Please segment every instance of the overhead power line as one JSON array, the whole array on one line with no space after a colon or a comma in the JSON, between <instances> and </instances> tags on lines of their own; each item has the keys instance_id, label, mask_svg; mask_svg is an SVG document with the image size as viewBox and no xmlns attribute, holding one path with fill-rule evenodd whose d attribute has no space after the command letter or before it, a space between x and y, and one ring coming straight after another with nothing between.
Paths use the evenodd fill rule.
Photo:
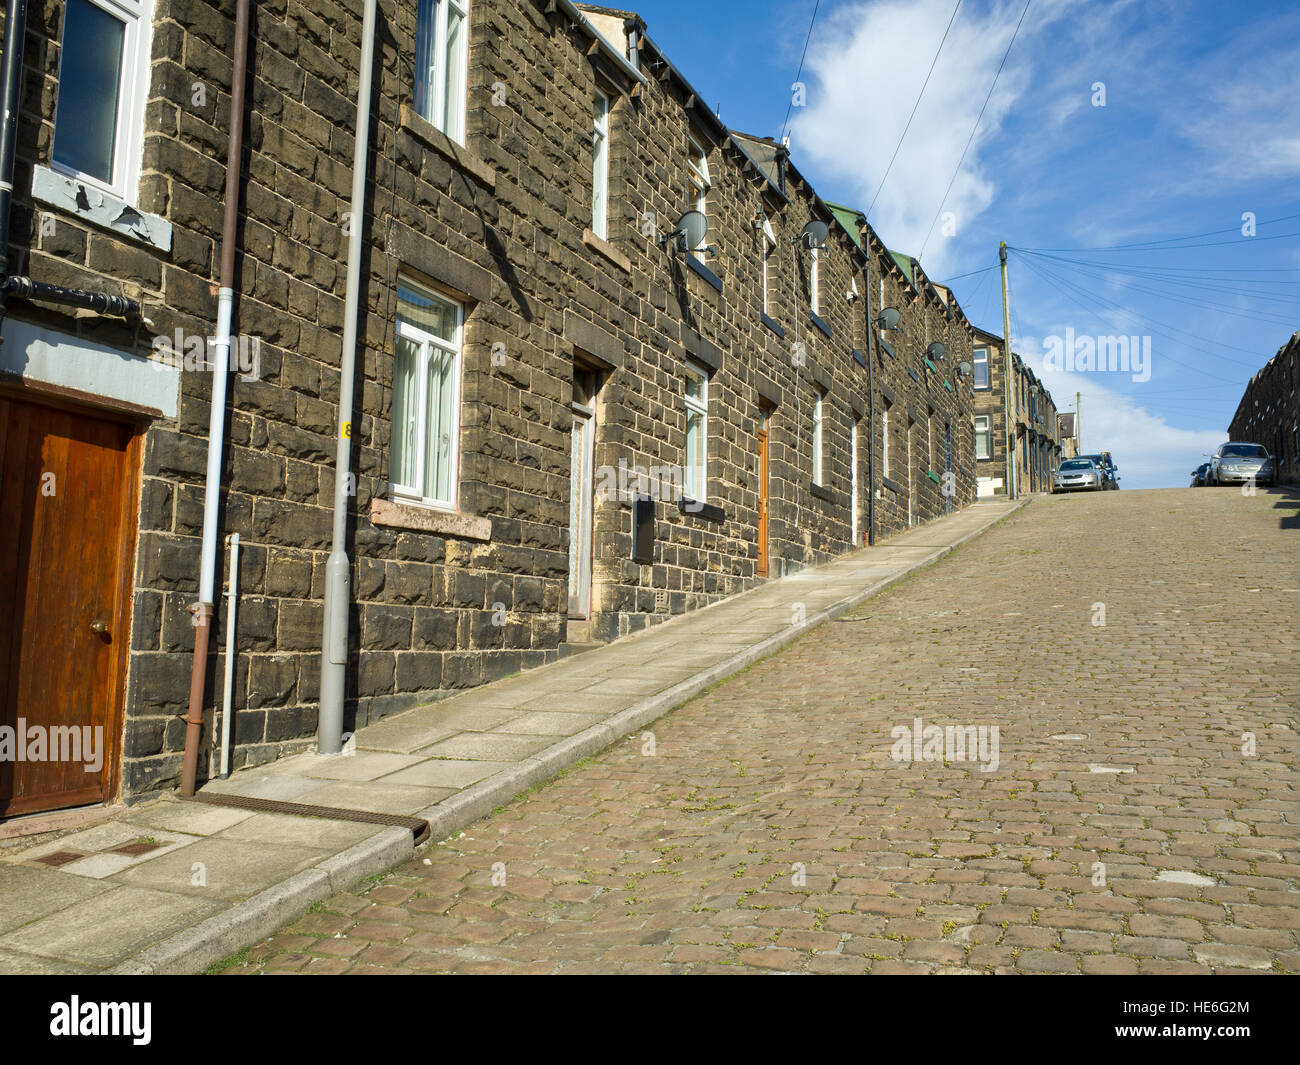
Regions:
<instances>
[{"instance_id":1,"label":"overhead power line","mask_svg":"<svg viewBox=\"0 0 1300 1065\"><path fill-rule=\"evenodd\" d=\"M957 0L949 20L907 121L901 134L885 171L865 215L869 219L872 211L883 189L914 118L922 98L937 64L938 59L960 8L962 0Z\"/></svg>"},{"instance_id":2,"label":"overhead power line","mask_svg":"<svg viewBox=\"0 0 1300 1065\"><path fill-rule=\"evenodd\" d=\"M804 64L820 5L820 0L816 0L810 21L809 26L795 79L796 84L800 81ZM794 98L792 93L785 118L783 121L780 140L783 140L789 129L789 120L793 107Z\"/></svg>"},{"instance_id":3,"label":"overhead power line","mask_svg":"<svg viewBox=\"0 0 1300 1065\"><path fill-rule=\"evenodd\" d=\"M969 149L1019 32L1032 0L1026 0L1026 4L1018 21L985 98L943 197L940 203L922 246L918 259L922 256L939 218Z\"/></svg>"},{"instance_id":4,"label":"overhead power line","mask_svg":"<svg viewBox=\"0 0 1300 1065\"><path fill-rule=\"evenodd\" d=\"M1016 250L1038 253L1049 253L1144 251L1177 250L1181 247L1191 248L1221 246L1238 243L1250 243L1263 239L1277 239L1298 234L1282 234L1266 238L1256 237L1242 237L1236 240L1203 244L1183 244L1179 242L1232 233L1241 233L1240 225L1218 230L1148 241L1136 242L1106 246L1049 248L1020 248ZM1300 218L1300 212L1256 223L1257 227L1288 221Z\"/></svg>"}]
</instances>

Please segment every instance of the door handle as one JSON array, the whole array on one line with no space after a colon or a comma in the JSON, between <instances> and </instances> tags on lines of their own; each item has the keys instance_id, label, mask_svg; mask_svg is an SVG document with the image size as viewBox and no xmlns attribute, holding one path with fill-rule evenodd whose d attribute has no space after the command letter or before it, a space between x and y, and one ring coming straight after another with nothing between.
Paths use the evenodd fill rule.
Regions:
<instances>
[{"instance_id":1,"label":"door handle","mask_svg":"<svg viewBox=\"0 0 1300 1065\"><path fill-rule=\"evenodd\" d=\"M89 628L97 634L102 635L107 633L108 629L107 623L102 619L96 619L90 622Z\"/></svg>"}]
</instances>

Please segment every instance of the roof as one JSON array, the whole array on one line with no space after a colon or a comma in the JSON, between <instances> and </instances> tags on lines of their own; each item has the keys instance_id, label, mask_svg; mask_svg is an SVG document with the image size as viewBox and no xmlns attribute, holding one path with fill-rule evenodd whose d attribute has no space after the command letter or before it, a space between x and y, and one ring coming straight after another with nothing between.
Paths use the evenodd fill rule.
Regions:
<instances>
[{"instance_id":1,"label":"roof","mask_svg":"<svg viewBox=\"0 0 1300 1065\"><path fill-rule=\"evenodd\" d=\"M865 223L865 215L858 209L835 203L826 200L826 205L859 247L863 248L861 233L862 227Z\"/></svg>"},{"instance_id":2,"label":"roof","mask_svg":"<svg viewBox=\"0 0 1300 1065\"><path fill-rule=\"evenodd\" d=\"M785 151L783 146L767 138L763 138L731 130L731 138L737 145L759 168L772 186L779 189L780 185L779 167L777 161L779 153Z\"/></svg>"},{"instance_id":3,"label":"roof","mask_svg":"<svg viewBox=\"0 0 1300 1065\"><path fill-rule=\"evenodd\" d=\"M915 286L915 280L914 269L915 261L912 256L902 253L894 251L890 249L889 253L901 270L907 279L909 283Z\"/></svg>"}]
</instances>

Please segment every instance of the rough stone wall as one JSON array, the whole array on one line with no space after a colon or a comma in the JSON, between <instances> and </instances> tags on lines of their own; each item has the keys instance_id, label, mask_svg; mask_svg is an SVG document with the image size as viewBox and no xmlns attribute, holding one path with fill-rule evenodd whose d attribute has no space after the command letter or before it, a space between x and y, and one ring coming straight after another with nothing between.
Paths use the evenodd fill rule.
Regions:
<instances>
[{"instance_id":1,"label":"rough stone wall","mask_svg":"<svg viewBox=\"0 0 1300 1065\"><path fill-rule=\"evenodd\" d=\"M1300 333L1296 333L1250 381L1228 428L1228 440L1258 443L1266 447L1274 458L1278 480L1283 483L1300 484L1300 397Z\"/></svg>"},{"instance_id":2,"label":"rough stone wall","mask_svg":"<svg viewBox=\"0 0 1300 1065\"><path fill-rule=\"evenodd\" d=\"M566 635L572 379L575 357L604 364L597 404L596 466L681 466L684 443L683 364L688 353L711 361L708 500L721 520L657 503L655 563L631 561L632 507L617 497L596 502L593 635L609 639L749 587L756 581L757 435L763 401L771 402L771 576L825 561L850 547L850 427L859 418L859 529L866 534L869 457L865 369L851 354L868 348L865 301L842 298L854 276L865 291L861 251L835 225L821 266L824 333L808 318L805 253L789 242L817 212L813 191L797 181L772 216L779 246L771 283L781 338L761 322L761 242L753 226L768 182L723 135L709 148L712 285L645 231L646 214L670 225L684 208L687 136L692 126L681 87L652 73L636 97L608 82L612 111L609 241L590 239L590 96L598 75L584 34L533 0L475 0L471 16L466 146L455 145L410 112L415 4L382 7L365 221L348 219L362 6L355 0L268 0L253 17L234 330L259 344L255 380L232 375L220 534L241 534L234 700L235 767L259 763L311 744L316 726L324 569L329 548L348 224L365 224L349 540L352 569L348 727L356 727L399 709L552 660ZM206 336L213 330L230 99L233 11L204 0L156 0L138 207L172 223L171 250L163 251L30 200L31 166L50 163L62 3L43 0L30 8L12 252L35 279L142 299L150 321L144 328L12 303L9 313L148 357L156 335ZM145 422L122 791L129 799L174 784L179 774L192 647L211 383L203 369L181 373L179 416ZM465 304L458 519L432 523L388 500L397 276L449 292ZM974 498L969 388L950 371L970 353L968 325L904 283L892 270L886 299L906 309L893 360L877 350L877 385L890 380L899 405L952 424L957 506ZM824 485L811 485L811 402L816 387L826 391ZM225 635L225 609L214 618L204 749L209 750ZM943 514L948 502L917 459L913 520ZM876 479L880 537L906 527L906 510ZM949 344L938 376L921 364L926 338ZM889 257L877 250L870 271L875 285ZM218 588L228 580L225 550L218 557Z\"/></svg>"}]
</instances>

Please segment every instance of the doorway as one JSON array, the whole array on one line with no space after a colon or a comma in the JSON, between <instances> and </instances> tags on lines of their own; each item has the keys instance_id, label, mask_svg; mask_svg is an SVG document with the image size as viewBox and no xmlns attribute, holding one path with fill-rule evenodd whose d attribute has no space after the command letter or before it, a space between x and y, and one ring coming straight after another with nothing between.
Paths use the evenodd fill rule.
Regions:
<instances>
[{"instance_id":1,"label":"doorway","mask_svg":"<svg viewBox=\"0 0 1300 1065\"><path fill-rule=\"evenodd\" d=\"M913 482L912 441L915 422L909 417L906 429L906 459L907 477L906 481L907 501L907 527L911 527L913 523Z\"/></svg>"},{"instance_id":2,"label":"doorway","mask_svg":"<svg viewBox=\"0 0 1300 1065\"><path fill-rule=\"evenodd\" d=\"M860 421L856 417L852 420L850 442L851 492L851 536L850 541L853 547L859 546L859 527L860 523L859 502L858 436Z\"/></svg>"},{"instance_id":3,"label":"doorway","mask_svg":"<svg viewBox=\"0 0 1300 1065\"><path fill-rule=\"evenodd\" d=\"M769 553L769 439L771 411L766 409L761 412L757 437L758 457L758 507L756 575L760 577L768 577L770 572Z\"/></svg>"},{"instance_id":4,"label":"doorway","mask_svg":"<svg viewBox=\"0 0 1300 1065\"><path fill-rule=\"evenodd\" d=\"M574 620L588 620L591 614L593 547L593 480L597 376L595 371L575 364L571 409L573 416L571 447L570 521L568 614Z\"/></svg>"},{"instance_id":5,"label":"doorway","mask_svg":"<svg viewBox=\"0 0 1300 1065\"><path fill-rule=\"evenodd\" d=\"M0 550L0 724L12 746L0 760L0 818L110 801L115 797L129 636L130 600L136 529L139 434L134 424L79 409L51 405L0 391Z\"/></svg>"}]
</instances>

